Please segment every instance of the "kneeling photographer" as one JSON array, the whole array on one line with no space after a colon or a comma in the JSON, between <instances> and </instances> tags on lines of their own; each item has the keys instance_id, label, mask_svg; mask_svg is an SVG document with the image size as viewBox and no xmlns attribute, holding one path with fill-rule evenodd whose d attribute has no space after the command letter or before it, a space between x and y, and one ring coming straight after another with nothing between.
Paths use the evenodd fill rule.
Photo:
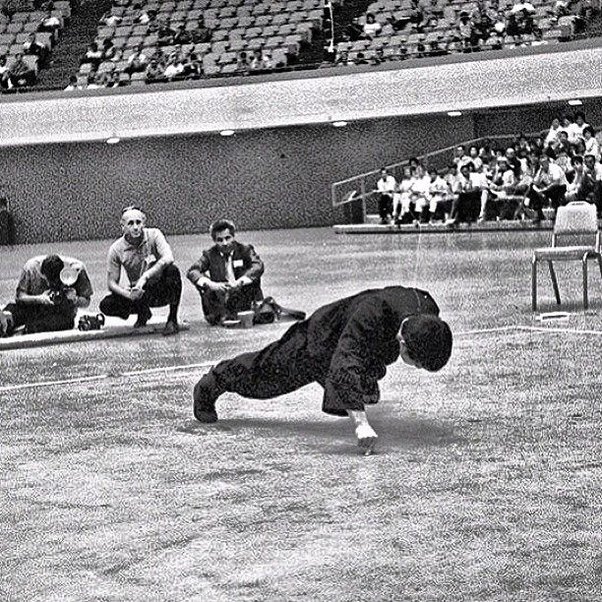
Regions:
<instances>
[{"instance_id":1,"label":"kneeling photographer","mask_svg":"<svg viewBox=\"0 0 602 602\"><path fill-rule=\"evenodd\" d=\"M73 328L78 307L83 309L89 305L93 290L84 264L77 259L53 254L45 256L37 256L29 259L23 267L17 287L15 302L7 305L4 309L0 318L0 336L9 336L21 328L25 334L41 332L68 330Z\"/></svg>"}]
</instances>

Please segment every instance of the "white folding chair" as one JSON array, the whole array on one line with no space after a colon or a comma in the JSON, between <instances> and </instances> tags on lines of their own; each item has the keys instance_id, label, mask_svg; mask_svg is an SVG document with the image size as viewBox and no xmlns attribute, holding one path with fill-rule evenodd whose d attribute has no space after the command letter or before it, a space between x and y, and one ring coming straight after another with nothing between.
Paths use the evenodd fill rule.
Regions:
<instances>
[{"instance_id":1,"label":"white folding chair","mask_svg":"<svg viewBox=\"0 0 602 602\"><path fill-rule=\"evenodd\" d=\"M597 259L602 277L602 259L600 246L601 242L596 209L595 205L585 202L573 202L558 208L552 236L552 246L548 247L535 249L532 257L532 310L537 311L537 262L542 261L547 261L557 304L561 304L559 289L553 263L555 261L581 261L583 272L583 299L584 309L588 309L588 281L587 260L592 259ZM590 243L576 246L560 245L559 237L578 237L581 243L586 236Z\"/></svg>"}]
</instances>

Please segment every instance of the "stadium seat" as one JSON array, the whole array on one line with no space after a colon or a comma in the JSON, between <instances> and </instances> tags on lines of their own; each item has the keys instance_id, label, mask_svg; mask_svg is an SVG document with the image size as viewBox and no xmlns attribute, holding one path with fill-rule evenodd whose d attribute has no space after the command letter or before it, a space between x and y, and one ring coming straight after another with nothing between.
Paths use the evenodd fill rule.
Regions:
<instances>
[{"instance_id":1,"label":"stadium seat","mask_svg":"<svg viewBox=\"0 0 602 602\"><path fill-rule=\"evenodd\" d=\"M239 52L244 50L247 46L247 44L245 40L241 39L231 39L230 41L229 50L235 52Z\"/></svg>"},{"instance_id":2,"label":"stadium seat","mask_svg":"<svg viewBox=\"0 0 602 602\"><path fill-rule=\"evenodd\" d=\"M596 206L586 202L573 202L558 208L552 236L552 242L551 247L534 249L532 260L532 310L537 311L537 265L539 261L547 261L557 304L561 304L560 296L557 279L553 264L554 261L578 261L582 262L583 278L583 301L584 309L588 309L588 283L587 260L592 259L597 259L602 277L602 267L601 242L597 216ZM589 238L588 244L575 245L569 246L559 244L560 237L571 237L571 243L578 237L582 243L584 237Z\"/></svg>"},{"instance_id":3,"label":"stadium seat","mask_svg":"<svg viewBox=\"0 0 602 602\"><path fill-rule=\"evenodd\" d=\"M23 28L24 23L21 21L17 21L19 22L12 22L8 24L5 31L8 33L12 33L16 34L21 32Z\"/></svg>"},{"instance_id":4,"label":"stadium seat","mask_svg":"<svg viewBox=\"0 0 602 602\"><path fill-rule=\"evenodd\" d=\"M264 48L269 49L274 49L280 47L285 44L284 43L284 38L280 36L273 36L266 39L266 44L265 42Z\"/></svg>"},{"instance_id":5,"label":"stadium seat","mask_svg":"<svg viewBox=\"0 0 602 602\"><path fill-rule=\"evenodd\" d=\"M0 45L4 46L8 46L12 45L14 40L16 36L16 34L12 33L2 33L4 34L0 34Z\"/></svg>"}]
</instances>

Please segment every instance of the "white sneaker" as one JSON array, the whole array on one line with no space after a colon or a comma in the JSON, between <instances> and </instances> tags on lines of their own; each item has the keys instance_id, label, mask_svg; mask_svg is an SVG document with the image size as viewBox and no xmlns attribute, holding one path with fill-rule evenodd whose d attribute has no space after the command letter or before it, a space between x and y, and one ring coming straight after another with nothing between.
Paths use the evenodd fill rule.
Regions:
<instances>
[{"instance_id":1,"label":"white sneaker","mask_svg":"<svg viewBox=\"0 0 602 602\"><path fill-rule=\"evenodd\" d=\"M369 424L361 424L356 427L355 432L358 441L358 445L365 455L369 455L373 452L378 436Z\"/></svg>"}]
</instances>

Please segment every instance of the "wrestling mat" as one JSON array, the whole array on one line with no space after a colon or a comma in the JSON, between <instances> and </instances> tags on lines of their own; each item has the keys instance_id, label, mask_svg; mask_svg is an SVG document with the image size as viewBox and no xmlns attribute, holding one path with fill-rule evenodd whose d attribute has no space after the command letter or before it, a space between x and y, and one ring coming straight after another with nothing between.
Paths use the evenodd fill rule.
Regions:
<instances>
[{"instance_id":1,"label":"wrestling mat","mask_svg":"<svg viewBox=\"0 0 602 602\"><path fill-rule=\"evenodd\" d=\"M77 329L55 332L46 332L26 335L17 333L10 337L0 339L0 351L14 349L30 348L51 345L111 338L150 335L161 335L164 327L166 318L161 316L152 316L146 326L139 328L134 328L135 316L126 321L117 318L107 317L104 325L98 330L81 331ZM180 321L179 326L180 332L190 329L189 323ZM78 324L79 315L74 323Z\"/></svg>"}]
</instances>

